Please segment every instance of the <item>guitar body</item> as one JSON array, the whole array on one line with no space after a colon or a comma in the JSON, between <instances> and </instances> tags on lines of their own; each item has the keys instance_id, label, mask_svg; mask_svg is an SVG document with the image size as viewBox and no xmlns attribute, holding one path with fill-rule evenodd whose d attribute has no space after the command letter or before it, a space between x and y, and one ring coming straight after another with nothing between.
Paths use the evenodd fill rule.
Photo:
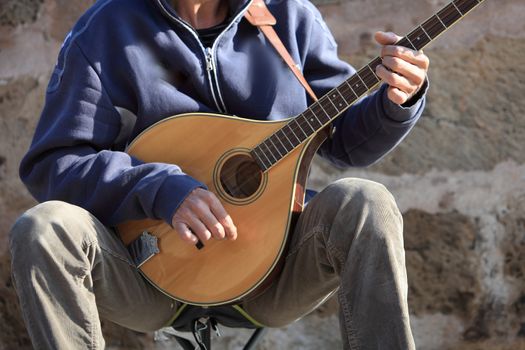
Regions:
<instances>
[{"instance_id":1,"label":"guitar body","mask_svg":"<svg viewBox=\"0 0 525 350\"><path fill-rule=\"evenodd\" d=\"M220 241L212 239L199 248L183 242L170 226L162 221L146 220L127 222L119 225L118 232L134 254L135 261L146 278L166 294L182 302L205 306L220 305L238 301L251 295L270 281L279 271L279 263L285 251L294 220L302 210L304 202L304 188L310 162L320 144L326 139L330 123L349 107L381 82L374 71L383 59L377 56L367 65L308 107L306 111L289 120L275 121L258 121L221 115L192 113L175 116L162 121L142 132L127 150L130 154L146 162L157 162L177 164L189 175L207 185L208 189L217 195L237 226L239 238L235 241ZM395 44L419 51L480 4L484 0L454 0Z\"/></svg>"},{"instance_id":2,"label":"guitar body","mask_svg":"<svg viewBox=\"0 0 525 350\"><path fill-rule=\"evenodd\" d=\"M128 148L128 153L145 162L159 162L177 164L187 174L202 182L217 195L238 228L238 239L234 241L210 239L201 249L181 240L172 227L162 221L150 220L131 221L119 225L118 231L125 244L129 244L146 232L158 238L159 251L140 266L141 271L147 279L163 292L177 300L196 305L210 306L230 303L244 298L262 286L269 276L277 272L280 259L284 252L295 217L301 212L304 201L304 185L311 159L320 144L326 137L326 133L320 132L298 147L273 167L263 173L250 156L248 151L289 121L257 121L221 115L189 113L168 118L154 125L139 135Z\"/></svg>"}]
</instances>

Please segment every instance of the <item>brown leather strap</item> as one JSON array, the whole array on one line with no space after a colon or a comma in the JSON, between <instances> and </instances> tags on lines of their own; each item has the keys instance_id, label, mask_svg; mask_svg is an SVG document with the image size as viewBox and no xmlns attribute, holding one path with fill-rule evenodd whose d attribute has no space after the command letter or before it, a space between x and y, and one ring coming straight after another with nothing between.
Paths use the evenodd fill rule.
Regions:
<instances>
[{"instance_id":1,"label":"brown leather strap","mask_svg":"<svg viewBox=\"0 0 525 350\"><path fill-rule=\"evenodd\" d=\"M289 67L297 79L302 85L314 101L317 101L317 97L299 69L275 31L272 26L276 24L276 18L271 14L263 0L253 0L252 4L249 7L245 14L245 18L253 25L259 28L279 54L284 61Z\"/></svg>"}]
</instances>

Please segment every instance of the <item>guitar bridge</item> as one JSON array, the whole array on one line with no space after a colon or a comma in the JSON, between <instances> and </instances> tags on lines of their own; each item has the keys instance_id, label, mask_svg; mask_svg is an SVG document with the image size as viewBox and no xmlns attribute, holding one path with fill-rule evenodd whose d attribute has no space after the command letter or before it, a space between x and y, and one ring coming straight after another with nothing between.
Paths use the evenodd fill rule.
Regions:
<instances>
[{"instance_id":1,"label":"guitar bridge","mask_svg":"<svg viewBox=\"0 0 525 350\"><path fill-rule=\"evenodd\" d=\"M155 255L159 253L160 251L158 247L158 238L145 230L139 237L132 242L127 247L133 261L137 268L139 268L147 261Z\"/></svg>"}]
</instances>

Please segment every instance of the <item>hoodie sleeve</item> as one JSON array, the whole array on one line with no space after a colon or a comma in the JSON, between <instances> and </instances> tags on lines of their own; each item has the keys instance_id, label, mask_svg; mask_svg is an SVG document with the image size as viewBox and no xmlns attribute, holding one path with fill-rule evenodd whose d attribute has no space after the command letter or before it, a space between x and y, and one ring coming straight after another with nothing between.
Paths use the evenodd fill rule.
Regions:
<instances>
[{"instance_id":1,"label":"hoodie sleeve","mask_svg":"<svg viewBox=\"0 0 525 350\"><path fill-rule=\"evenodd\" d=\"M334 130L332 137L323 144L319 152L324 157L341 167L350 166L359 167L371 165L379 160L400 143L413 127L421 115L425 105L425 96L428 85L427 82L420 92L404 105L400 106L390 101L387 96L387 86L383 85L373 93L357 102L333 122ZM316 9L315 14L309 37L308 48L304 61L304 74L313 89L319 97L340 84L354 74L356 70L338 57L337 46L332 36Z\"/></svg>"},{"instance_id":2,"label":"hoodie sleeve","mask_svg":"<svg viewBox=\"0 0 525 350\"><path fill-rule=\"evenodd\" d=\"M72 42L61 50L59 61L49 84L44 108L31 145L20 166L20 177L37 201L58 200L65 201L88 210L106 225L115 225L127 220L148 218L161 219L170 224L174 212L187 195L194 189L205 185L183 173L177 165L158 163L144 163L123 152L112 151L121 128L120 115L112 104L96 71L76 43Z\"/></svg>"}]
</instances>

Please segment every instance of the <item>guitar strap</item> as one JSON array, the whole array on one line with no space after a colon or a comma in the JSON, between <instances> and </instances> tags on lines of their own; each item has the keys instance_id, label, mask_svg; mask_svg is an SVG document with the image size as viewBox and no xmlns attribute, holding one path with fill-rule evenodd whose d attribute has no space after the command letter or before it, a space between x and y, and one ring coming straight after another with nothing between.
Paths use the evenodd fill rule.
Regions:
<instances>
[{"instance_id":1,"label":"guitar strap","mask_svg":"<svg viewBox=\"0 0 525 350\"><path fill-rule=\"evenodd\" d=\"M275 31L272 26L276 24L276 20L267 7L264 0L253 0L252 4L249 7L245 14L245 18L254 26L258 27L261 32L262 32L278 53L313 100L314 101L318 101L317 97L299 69L297 64L294 61Z\"/></svg>"}]
</instances>

